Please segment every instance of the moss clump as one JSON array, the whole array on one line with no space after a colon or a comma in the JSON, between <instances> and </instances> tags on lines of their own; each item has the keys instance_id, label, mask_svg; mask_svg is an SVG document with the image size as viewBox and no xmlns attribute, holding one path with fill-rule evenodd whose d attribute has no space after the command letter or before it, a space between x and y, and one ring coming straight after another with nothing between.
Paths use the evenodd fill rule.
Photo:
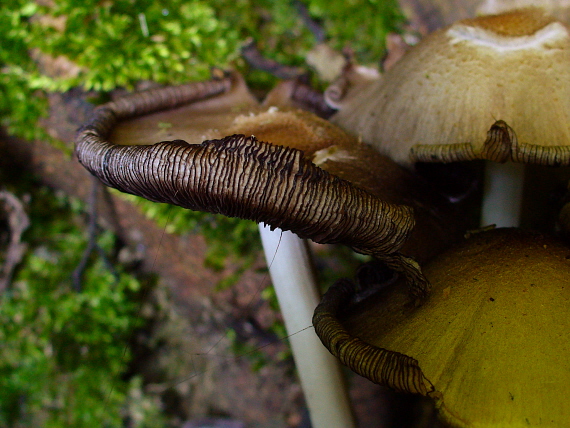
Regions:
<instances>
[{"instance_id":1,"label":"moss clump","mask_svg":"<svg viewBox=\"0 0 570 428\"><path fill-rule=\"evenodd\" d=\"M39 190L28 189L31 199L30 212L31 226L25 234L28 250L8 289L0 297L0 426L9 427L31 426L51 427L120 427L128 417L136 427L160 427L162 421L158 405L142 392L140 378L123 379L131 358L128 343L136 329L142 326L143 320L138 316L141 282L119 266L111 267L100 257L93 257L83 276L83 289L79 294L72 289L71 273L78 265L87 242L83 226L79 216L82 210L80 204L42 188ZM111 258L116 237L105 231L99 236L98 244Z\"/></svg>"},{"instance_id":2,"label":"moss clump","mask_svg":"<svg viewBox=\"0 0 570 428\"><path fill-rule=\"evenodd\" d=\"M347 46L353 48L360 62L378 62L385 53L385 37L390 32L398 32L400 26L404 21L404 17L398 8L397 1L389 0L353 0L342 2L332 2L325 0L311 0L307 2L309 11L313 17L322 20L328 38L337 49Z\"/></svg>"}]
</instances>

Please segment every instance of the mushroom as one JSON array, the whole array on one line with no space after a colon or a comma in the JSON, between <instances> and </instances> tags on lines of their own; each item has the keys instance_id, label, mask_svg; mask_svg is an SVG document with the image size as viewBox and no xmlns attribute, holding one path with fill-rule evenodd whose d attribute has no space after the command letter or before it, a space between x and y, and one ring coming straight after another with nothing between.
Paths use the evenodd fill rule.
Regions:
<instances>
[{"instance_id":1,"label":"mushroom","mask_svg":"<svg viewBox=\"0 0 570 428\"><path fill-rule=\"evenodd\" d=\"M386 74L369 85L361 85L341 100L335 87L332 103L341 109L330 120L401 164L409 166L416 162L453 162L477 159L495 161L485 163L489 174L481 224L516 225L522 190L522 163L535 163L543 165L570 165L570 73L570 37L567 26L546 15L542 10L529 8L497 15L463 20L429 35L413 48ZM509 212L504 218L494 216Z\"/></svg>"},{"instance_id":2,"label":"mushroom","mask_svg":"<svg viewBox=\"0 0 570 428\"><path fill-rule=\"evenodd\" d=\"M358 291L350 281L342 280L329 289L315 313L314 320L315 329L329 350L353 370L377 383L384 384L401 391L425 395L434 399L442 418L454 427L517 427L538 425L548 427L563 427L570 419L570 407L567 402L570 367L570 248L559 240L543 234L515 229L497 229L475 234L453 250L449 250L423 268L432 285L432 293L420 307L409 305L409 298L397 283L386 286L374 295L350 307L349 303Z\"/></svg>"},{"instance_id":3,"label":"mushroom","mask_svg":"<svg viewBox=\"0 0 570 428\"><path fill-rule=\"evenodd\" d=\"M182 139L191 144L198 144L207 139L219 139L232 134L256 135L256 139L302 150L306 157L324 169L357 185L387 202L409 205L415 209L415 219L418 224L406 244L406 253L421 261L426 260L460 238L466 227L473 226L466 215L470 207L459 204L450 204L417 175L399 166L367 145L359 142L328 121L314 115L307 110L328 114L326 107L310 88L294 80L282 82L268 94L262 104L253 98L241 76L235 72L226 77L223 90L198 102L189 100L176 107L157 105L157 112L144 112L117 123L111 131L110 140L120 145L147 145L162 140ZM156 97L151 91L145 95L147 104Z\"/></svg>"},{"instance_id":4,"label":"mushroom","mask_svg":"<svg viewBox=\"0 0 570 428\"><path fill-rule=\"evenodd\" d=\"M338 176L390 203L407 205L413 207L416 225L411 231L402 248L402 252L413 257L420 263L424 263L462 238L465 230L474 226L473 217L475 198L465 198L460 202L451 203L427 182L417 175L391 161L367 144L353 143L349 145L336 144L314 152L313 162L318 166L333 174Z\"/></svg>"},{"instance_id":5,"label":"mushroom","mask_svg":"<svg viewBox=\"0 0 570 428\"><path fill-rule=\"evenodd\" d=\"M241 80L234 74L212 81L158 89L125 97L97 108L89 121L79 132L76 143L76 153L80 162L104 183L121 191L142 196L153 201L175 204L186 208L211 212L263 222L273 228L292 231L301 237L324 243L343 243L364 254L372 255L406 276L413 294L419 299L426 295L428 286L416 262L399 251L414 225L411 208L388 203L340 178L334 176L317 167L298 149L276 146L240 134L195 144L177 140L148 145L149 139L184 138L184 121L191 121L200 131L189 133L191 142L223 132L219 129L243 126L249 117L229 121L227 111L216 112L222 126L216 130L200 125L202 119L191 116L197 114L197 104L190 104L202 100L211 108L227 95L236 92ZM301 377L313 419L323 417L315 426L334 425L348 427L352 418L338 415L342 410L318 402L319 398L307 393L310 387ZM311 123L317 134L327 134L330 123L298 111L286 117L289 125L273 127L282 131L266 134L273 142L279 134L289 135L292 127L298 127L300 123ZM282 117L273 109L257 116L262 118L255 132L267 131L261 125L280 123L275 117ZM336 143L348 138L334 128L332 132ZM165 134L156 134L160 121L172 125L159 131ZM138 130L138 135L126 137L128 128ZM137 116L148 118L145 125ZM254 105L240 111L260 108ZM318 146L304 149L318 150Z\"/></svg>"}]
</instances>

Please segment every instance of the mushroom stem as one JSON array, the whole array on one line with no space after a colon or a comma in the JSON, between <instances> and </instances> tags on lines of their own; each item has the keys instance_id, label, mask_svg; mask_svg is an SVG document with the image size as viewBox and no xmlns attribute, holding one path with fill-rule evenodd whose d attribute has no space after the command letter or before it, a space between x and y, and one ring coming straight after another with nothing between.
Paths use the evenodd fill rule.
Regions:
<instances>
[{"instance_id":1,"label":"mushroom stem","mask_svg":"<svg viewBox=\"0 0 570 428\"><path fill-rule=\"evenodd\" d=\"M524 164L509 161L505 163L501 163L488 161L485 166L485 180L482 211L481 214L481 226L494 224L498 227L518 227L520 224L520 213L522 201L524 177Z\"/></svg>"},{"instance_id":2,"label":"mushroom stem","mask_svg":"<svg viewBox=\"0 0 570 428\"><path fill-rule=\"evenodd\" d=\"M320 294L315 279L306 242L293 233L279 229L271 230L269 226L260 223L260 231L265 254L272 280L288 334L299 377L311 418L312 426L316 428L352 428L356 425L344 379L338 360L322 345L313 328L307 329L311 324L313 312L320 300Z\"/></svg>"}]
</instances>

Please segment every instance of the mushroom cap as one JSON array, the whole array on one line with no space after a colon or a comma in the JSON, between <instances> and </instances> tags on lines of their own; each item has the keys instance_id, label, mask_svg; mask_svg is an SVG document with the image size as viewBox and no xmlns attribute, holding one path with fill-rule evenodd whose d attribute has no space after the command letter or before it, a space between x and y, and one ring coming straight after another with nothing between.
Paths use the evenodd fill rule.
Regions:
<instances>
[{"instance_id":1,"label":"mushroom cap","mask_svg":"<svg viewBox=\"0 0 570 428\"><path fill-rule=\"evenodd\" d=\"M447 28L434 32L413 48L379 80L340 103L341 110L330 119L346 130L357 135L401 164L409 164L418 161L454 161L481 158L503 162L510 158L515 161L545 164L570 164L570 56L570 39L568 28L539 9L525 9L503 14L459 21ZM491 138L493 124L503 129L500 138Z\"/></svg>"},{"instance_id":2,"label":"mushroom cap","mask_svg":"<svg viewBox=\"0 0 570 428\"><path fill-rule=\"evenodd\" d=\"M296 148L303 151L309 156L317 151L335 144L350 146L358 144L357 140L328 121L317 116L307 111L297 109L289 110L282 110L274 106L254 114L240 115L235 118L230 126L224 130L226 135L238 134L253 135L261 141L267 141L273 144Z\"/></svg>"},{"instance_id":3,"label":"mushroom cap","mask_svg":"<svg viewBox=\"0 0 570 428\"><path fill-rule=\"evenodd\" d=\"M171 121L173 111L183 122L175 124L177 132L193 131L179 111L187 105L218 103L235 90L239 76L225 74L211 81L154 89L125 97L98 107L76 136L76 154L80 163L105 184L124 192L142 196L152 201L169 203L187 208L249 219L287 230L320 243L343 243L356 251L375 256L406 276L417 295L425 295L429 286L415 261L397 252L415 223L411 207L391 204L314 165L308 156L296 147L285 147L277 137L265 142L239 134L196 144L195 139L156 142L154 134L138 133L137 139L121 138L127 128L139 129L128 122L140 116L157 125L156 114ZM357 144L354 139L324 120L310 113L300 111L293 119L307 122L325 146L342 139L348 144ZM244 117L245 126L251 134L268 126L278 130L267 135L284 135L286 130L278 119L279 126L274 127L279 110L256 116L261 122ZM232 115L226 110L221 112L225 119ZM287 118L287 127L298 126ZM194 116L202 116L199 110Z\"/></svg>"},{"instance_id":4,"label":"mushroom cap","mask_svg":"<svg viewBox=\"0 0 570 428\"><path fill-rule=\"evenodd\" d=\"M523 427L537 425L553 427L564 426L570 419L570 407L567 403L570 375L570 248L555 239L540 234L511 229L498 229L476 234L458 247L443 254L425 267L425 274L432 284L432 293L423 305L414 308L398 283L357 304L338 317L349 344L356 337L370 345L403 354L416 360L429 386L423 393L435 398L443 419L457 427ZM407 373L408 367L384 367L378 371L366 362L374 361L373 353L362 353L354 366L374 375L367 376L378 383L378 377L388 372ZM356 352L348 346L339 353L341 359ZM347 295L341 299L341 306L346 306Z\"/></svg>"},{"instance_id":5,"label":"mushroom cap","mask_svg":"<svg viewBox=\"0 0 570 428\"><path fill-rule=\"evenodd\" d=\"M114 143L124 145L148 145L161 141L182 139L191 144L198 144L205 140L225 137L229 134L224 133L225 128L229 127L237 115L260 111L260 107L258 102L249 90L242 76L237 73L232 73L228 90L207 98L174 106L167 106L161 110L120 121L113 129L110 139Z\"/></svg>"},{"instance_id":6,"label":"mushroom cap","mask_svg":"<svg viewBox=\"0 0 570 428\"><path fill-rule=\"evenodd\" d=\"M110 140L116 144L127 145L147 145L166 140L183 140L190 144L199 144L206 140L218 139L235 134L254 135L257 139L302 150L309 155L320 149L336 144L347 146L357 144L356 139L328 121L310 112L297 108L292 100L294 81L288 81L269 93L263 105L258 102L249 90L243 78L238 73L232 73L232 86L225 92L213 97L122 121L114 128Z\"/></svg>"}]
</instances>

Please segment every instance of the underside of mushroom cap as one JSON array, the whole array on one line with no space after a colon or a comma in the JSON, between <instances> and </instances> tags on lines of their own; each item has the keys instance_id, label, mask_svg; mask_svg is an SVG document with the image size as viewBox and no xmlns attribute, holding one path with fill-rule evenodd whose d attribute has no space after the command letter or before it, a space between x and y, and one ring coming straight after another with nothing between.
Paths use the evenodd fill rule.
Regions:
<instances>
[{"instance_id":1,"label":"underside of mushroom cap","mask_svg":"<svg viewBox=\"0 0 570 428\"><path fill-rule=\"evenodd\" d=\"M410 164L417 161L454 161L481 158L504 161L506 157L493 158L494 151L486 149L485 143L493 125L500 121L511 129L506 158L519 162L566 165L570 163L570 89L570 38L566 26L547 17L538 9L526 9L501 15L461 21L427 37L411 50L377 82L357 97L346 101L341 109L331 120L402 164ZM453 148L442 148L451 143Z\"/></svg>"},{"instance_id":2,"label":"underside of mushroom cap","mask_svg":"<svg viewBox=\"0 0 570 428\"><path fill-rule=\"evenodd\" d=\"M317 309L315 317L317 321L329 317L324 334L319 333L322 327L315 323L315 327L321 338L331 338L326 344L334 355L336 349L342 349L339 359L355 368L375 382L383 382L386 372L408 373L408 366L372 367L376 360L387 351L402 354L417 362L423 376L435 389L423 392L434 397L444 419L458 427L522 427L536 425L561 428L570 418L570 409L566 402L570 377L570 286L570 248L557 240L537 233L524 232L516 229L499 229L477 234L458 247L445 253L423 269L433 287L431 296L418 308L407 306L405 294L396 283L348 309L346 304L350 297L345 295L336 314L326 305ZM328 346L341 338L351 345L342 348ZM376 350L370 351L351 344L360 342ZM330 331L330 314L337 327L336 333ZM422 378L416 373L414 379Z\"/></svg>"}]
</instances>

